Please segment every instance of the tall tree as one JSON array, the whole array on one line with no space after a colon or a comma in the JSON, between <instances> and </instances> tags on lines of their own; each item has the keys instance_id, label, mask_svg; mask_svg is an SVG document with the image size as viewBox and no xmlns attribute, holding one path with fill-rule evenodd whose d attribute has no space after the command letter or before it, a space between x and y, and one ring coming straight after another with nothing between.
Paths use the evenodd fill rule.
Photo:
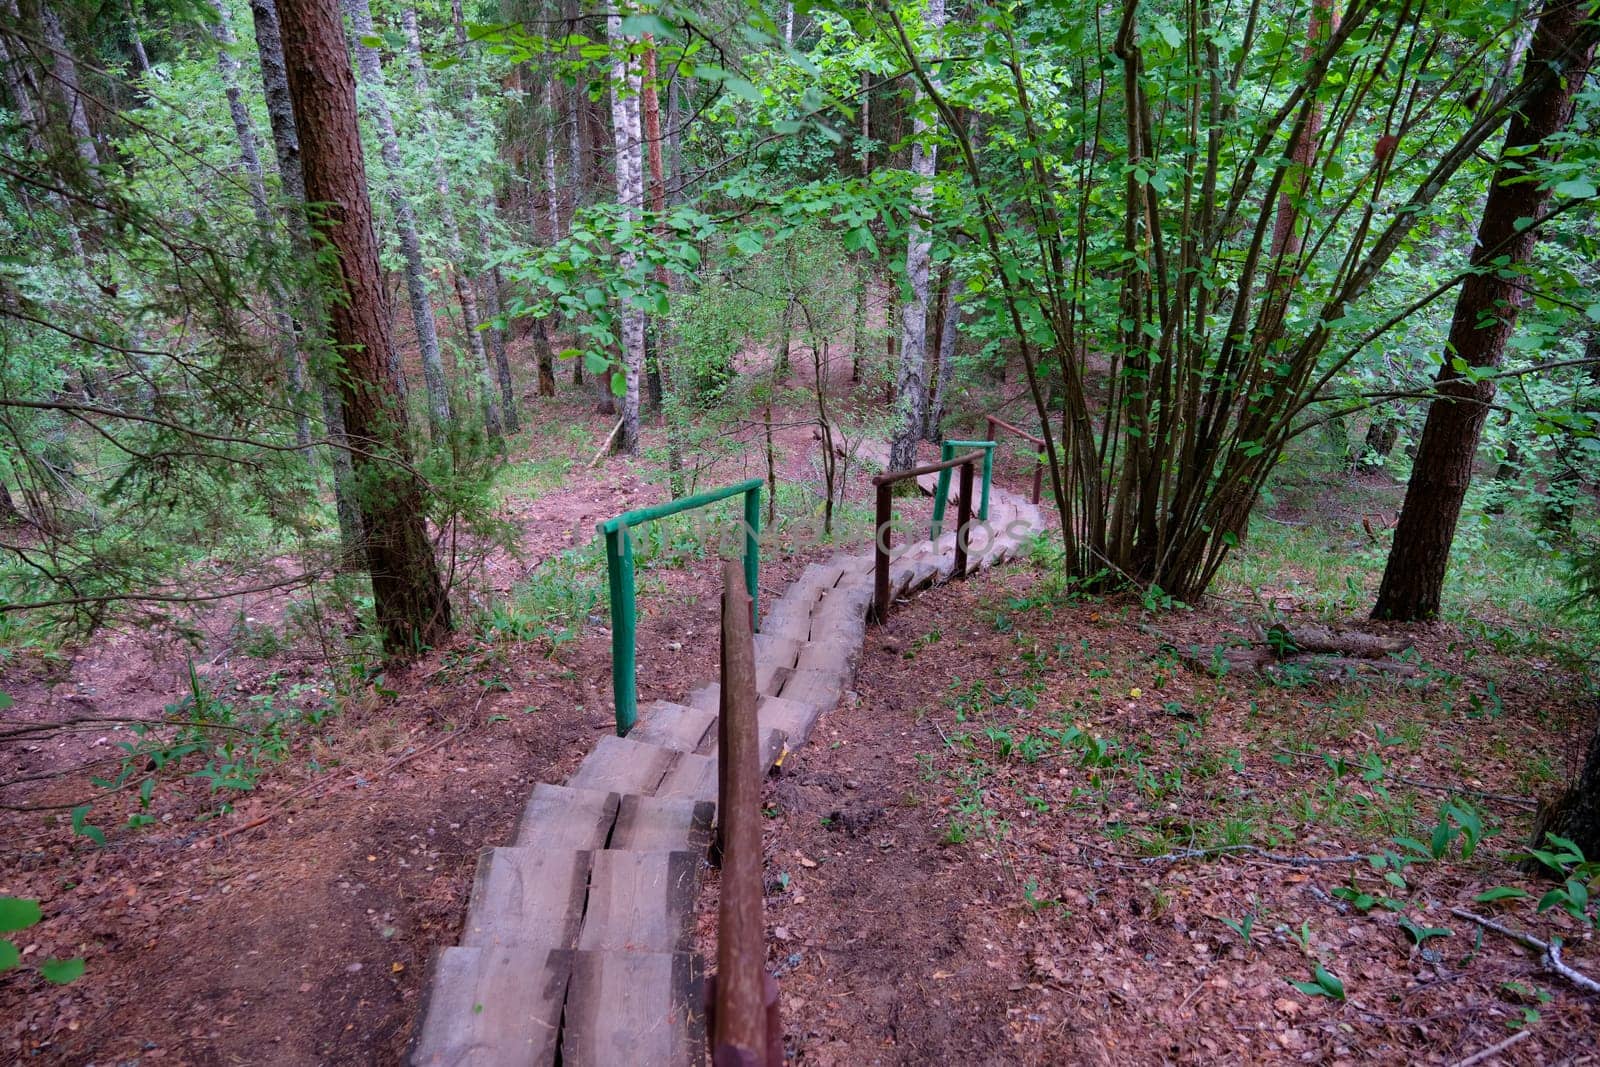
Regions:
<instances>
[{"instance_id":1,"label":"tall tree","mask_svg":"<svg viewBox=\"0 0 1600 1067\"><path fill-rule=\"evenodd\" d=\"M344 10L350 20L360 77L364 108L376 125L380 153L386 172L385 191L393 214L405 264L406 283L427 394L430 430L436 440L442 437L451 420L449 388L443 366L414 206L404 186L404 169L397 132L388 103L381 59L376 49L365 42L375 36L368 0L342 0ZM398 356L395 352L391 370L398 383L403 383Z\"/></svg>"},{"instance_id":2,"label":"tall tree","mask_svg":"<svg viewBox=\"0 0 1600 1067\"><path fill-rule=\"evenodd\" d=\"M402 22L408 46L407 59L418 101L422 136L427 143L432 158L440 224L444 234L449 271L462 315L464 332L474 368L480 375L480 404L487 434L492 441L499 441L503 435L500 406L497 401L494 374L481 325L476 291L464 271L464 257L460 231L453 205L453 188L431 113L433 106L432 95L423 61L418 20L415 7L402 8Z\"/></svg>"},{"instance_id":3,"label":"tall tree","mask_svg":"<svg viewBox=\"0 0 1600 1067\"><path fill-rule=\"evenodd\" d=\"M410 461L405 405L390 369L394 346L372 215L356 108L356 86L338 10L322 0L278 0L282 41L308 200L321 206L316 229L334 254L326 265L331 333L342 358L341 387L347 430L353 444L375 608L385 650L402 657L444 636L452 626L450 606L426 528L421 487Z\"/></svg>"},{"instance_id":4,"label":"tall tree","mask_svg":"<svg viewBox=\"0 0 1600 1067\"><path fill-rule=\"evenodd\" d=\"M250 0L262 85L278 168L282 215L296 260L310 263L315 253L306 207L305 187L299 142L288 85L275 0ZM336 384L336 371L324 358L313 361L312 371L320 397L333 481L336 513L340 530L344 566L355 566L362 551L363 532L350 449L344 430L343 404ZM317 287L302 290L296 312L299 318L300 351L325 352L325 314Z\"/></svg>"},{"instance_id":5,"label":"tall tree","mask_svg":"<svg viewBox=\"0 0 1600 1067\"><path fill-rule=\"evenodd\" d=\"M1437 617L1453 537L1470 481L1480 435L1496 388L1492 379L1477 380L1474 373L1497 366L1527 300L1517 271L1531 259L1538 233L1527 221L1540 218L1552 193L1535 173L1560 150L1546 142L1566 127L1593 60L1600 26L1590 0L1553 0L1540 15L1522 75L1525 100L1511 121L1482 215L1470 261L1471 272L1462 283L1424 429L1373 614L1380 619L1413 620Z\"/></svg>"},{"instance_id":6,"label":"tall tree","mask_svg":"<svg viewBox=\"0 0 1600 1067\"><path fill-rule=\"evenodd\" d=\"M937 146L931 138L936 125L918 108L914 117L910 168L917 181L907 227L906 282L911 297L901 306L901 337L896 385L898 423L891 446L890 464L895 470L914 466L918 440L925 434L928 412L928 387L926 376L932 240L927 216L932 206L932 184L937 162ZM945 26L945 0L927 0L922 20L926 29L935 33ZM926 103L920 90L916 95L917 103Z\"/></svg>"},{"instance_id":7,"label":"tall tree","mask_svg":"<svg viewBox=\"0 0 1600 1067\"><path fill-rule=\"evenodd\" d=\"M607 17L607 38L615 56L611 71L611 85L617 197L625 218L635 222L641 218L643 199L640 104L641 77L637 60L631 54L632 40L621 33L621 16L613 13ZM645 313L624 299L618 313L623 360L624 387L621 393L622 434L620 448L626 454L636 454L640 444L640 386L645 354ZM637 254L628 246L619 251L619 264L624 275L632 275L638 267Z\"/></svg>"}]
</instances>

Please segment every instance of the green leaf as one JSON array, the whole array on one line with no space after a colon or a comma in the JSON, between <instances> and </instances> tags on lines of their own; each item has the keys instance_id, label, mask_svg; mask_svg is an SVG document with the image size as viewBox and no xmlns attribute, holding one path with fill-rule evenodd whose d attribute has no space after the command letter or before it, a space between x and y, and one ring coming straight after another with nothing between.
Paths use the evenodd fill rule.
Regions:
<instances>
[{"instance_id":1,"label":"green leaf","mask_svg":"<svg viewBox=\"0 0 1600 1067\"><path fill-rule=\"evenodd\" d=\"M38 900L10 897L0 897L0 932L9 932L25 929L39 922L42 916Z\"/></svg>"},{"instance_id":2,"label":"green leaf","mask_svg":"<svg viewBox=\"0 0 1600 1067\"><path fill-rule=\"evenodd\" d=\"M1480 903L1488 903L1511 899L1521 899L1529 897L1528 893L1518 888L1505 886L1497 886L1475 896L1474 901Z\"/></svg>"},{"instance_id":3,"label":"green leaf","mask_svg":"<svg viewBox=\"0 0 1600 1067\"><path fill-rule=\"evenodd\" d=\"M1552 190L1558 196L1577 198L1589 198L1597 195L1597 189L1593 182L1585 178L1577 178L1557 183Z\"/></svg>"},{"instance_id":4,"label":"green leaf","mask_svg":"<svg viewBox=\"0 0 1600 1067\"><path fill-rule=\"evenodd\" d=\"M1329 996L1342 1001L1346 995L1344 986L1341 980L1326 970L1322 965L1318 964L1314 971L1314 976L1319 987Z\"/></svg>"},{"instance_id":5,"label":"green leaf","mask_svg":"<svg viewBox=\"0 0 1600 1067\"><path fill-rule=\"evenodd\" d=\"M761 90L752 83L742 78L729 74L722 82L734 94L750 102L760 104L763 100Z\"/></svg>"},{"instance_id":6,"label":"green leaf","mask_svg":"<svg viewBox=\"0 0 1600 1067\"><path fill-rule=\"evenodd\" d=\"M671 38L675 34L671 25L658 16L646 14L637 14L624 17L620 22L621 35L627 37L641 37L647 34L660 38Z\"/></svg>"},{"instance_id":7,"label":"green leaf","mask_svg":"<svg viewBox=\"0 0 1600 1067\"><path fill-rule=\"evenodd\" d=\"M749 233L741 233L734 238L733 244L735 248L747 255L753 256L760 253L763 247L759 238Z\"/></svg>"},{"instance_id":8,"label":"green leaf","mask_svg":"<svg viewBox=\"0 0 1600 1067\"><path fill-rule=\"evenodd\" d=\"M615 397L621 398L625 396L627 392L626 373L619 370L612 374L610 383L611 391Z\"/></svg>"},{"instance_id":9,"label":"green leaf","mask_svg":"<svg viewBox=\"0 0 1600 1067\"><path fill-rule=\"evenodd\" d=\"M1401 917L1399 923L1416 944L1420 946L1427 940L1431 938L1453 936L1453 931L1447 928L1421 927L1405 917Z\"/></svg>"},{"instance_id":10,"label":"green leaf","mask_svg":"<svg viewBox=\"0 0 1600 1067\"><path fill-rule=\"evenodd\" d=\"M611 364L605 354L592 350L583 353L585 370L588 374L598 375L604 373Z\"/></svg>"},{"instance_id":11,"label":"green leaf","mask_svg":"<svg viewBox=\"0 0 1600 1067\"><path fill-rule=\"evenodd\" d=\"M13 704L13 699L8 693L0 692L0 710L4 710L10 708ZM1600 305L1596 305L1591 311L1593 317L1600 319Z\"/></svg>"},{"instance_id":12,"label":"green leaf","mask_svg":"<svg viewBox=\"0 0 1600 1067\"><path fill-rule=\"evenodd\" d=\"M1182 35L1173 23L1165 19L1158 19L1154 25L1157 32L1169 47L1176 48L1182 44Z\"/></svg>"},{"instance_id":13,"label":"green leaf","mask_svg":"<svg viewBox=\"0 0 1600 1067\"><path fill-rule=\"evenodd\" d=\"M67 959L50 959L41 964L39 968L41 976L53 984L64 985L80 977L85 972L85 962L82 957Z\"/></svg>"},{"instance_id":14,"label":"green leaf","mask_svg":"<svg viewBox=\"0 0 1600 1067\"><path fill-rule=\"evenodd\" d=\"M20 961L20 954L15 944L11 940L0 939L0 974L16 967Z\"/></svg>"},{"instance_id":15,"label":"green leaf","mask_svg":"<svg viewBox=\"0 0 1600 1067\"><path fill-rule=\"evenodd\" d=\"M106 839L102 830L88 823L88 814L92 805L86 803L73 809L71 814L73 834L87 837L101 847L106 846Z\"/></svg>"}]
</instances>

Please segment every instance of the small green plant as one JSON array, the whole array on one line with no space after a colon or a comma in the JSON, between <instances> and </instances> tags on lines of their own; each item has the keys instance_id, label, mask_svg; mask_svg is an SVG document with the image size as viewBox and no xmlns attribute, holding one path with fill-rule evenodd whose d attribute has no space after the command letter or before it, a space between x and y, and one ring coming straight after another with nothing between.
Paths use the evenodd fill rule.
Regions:
<instances>
[{"instance_id":1,"label":"small green plant","mask_svg":"<svg viewBox=\"0 0 1600 1067\"><path fill-rule=\"evenodd\" d=\"M1591 928L1600 928L1600 919L1595 910L1595 896L1590 890L1600 883L1600 860L1588 860L1574 841L1554 834L1547 834L1545 840L1553 849L1530 849L1524 858L1536 860L1563 881L1562 885L1547 891L1536 906L1539 913L1558 907L1568 915Z\"/></svg>"},{"instance_id":2,"label":"small green plant","mask_svg":"<svg viewBox=\"0 0 1600 1067\"><path fill-rule=\"evenodd\" d=\"M0 897L0 934L16 932L30 928L42 920L42 912L38 900L10 897ZM85 969L85 959L79 957L67 959L51 958L39 964L37 969L41 977L52 984L65 985L81 976ZM21 954L14 941L0 937L0 975L21 965Z\"/></svg>"},{"instance_id":3,"label":"small green plant","mask_svg":"<svg viewBox=\"0 0 1600 1067\"><path fill-rule=\"evenodd\" d=\"M1288 979L1289 984L1308 996L1329 998L1344 1002L1346 998L1345 988L1341 980L1326 969L1322 964L1318 963L1313 968L1312 981L1300 981Z\"/></svg>"},{"instance_id":4,"label":"small green plant","mask_svg":"<svg viewBox=\"0 0 1600 1067\"><path fill-rule=\"evenodd\" d=\"M1234 920L1221 915L1217 917L1222 923L1235 932L1247 947L1251 946L1252 931L1257 918L1256 914L1253 912L1246 915L1241 920Z\"/></svg>"}]
</instances>

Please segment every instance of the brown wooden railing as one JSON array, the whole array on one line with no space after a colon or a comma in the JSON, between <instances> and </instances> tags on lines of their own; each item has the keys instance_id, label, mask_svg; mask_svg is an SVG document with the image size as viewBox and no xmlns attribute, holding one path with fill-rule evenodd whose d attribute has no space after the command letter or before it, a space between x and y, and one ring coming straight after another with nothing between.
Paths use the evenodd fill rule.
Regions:
<instances>
[{"instance_id":1,"label":"brown wooden railing","mask_svg":"<svg viewBox=\"0 0 1600 1067\"><path fill-rule=\"evenodd\" d=\"M887 617L889 606L889 538L893 522L891 503L891 486L900 481L959 467L958 515L956 529L954 574L964 578L967 568L967 544L972 513L973 486L976 464L983 462L985 453L980 450L906 470L883 473L873 478L876 494L876 515L874 543L875 563L873 617L879 624Z\"/></svg>"},{"instance_id":2,"label":"brown wooden railing","mask_svg":"<svg viewBox=\"0 0 1600 1067\"><path fill-rule=\"evenodd\" d=\"M1045 440L991 414L985 416L987 425L987 440L996 441L996 427L1002 428L1033 443L1042 452L1045 447ZM1045 459L1041 453L1035 469L1032 487L1031 502L1036 505L1040 502Z\"/></svg>"},{"instance_id":3,"label":"brown wooden railing","mask_svg":"<svg viewBox=\"0 0 1600 1067\"><path fill-rule=\"evenodd\" d=\"M722 604L720 711L718 722L718 849L721 867L717 961L717 972L707 988L711 1057L714 1067L784 1067L777 981L767 972L764 926L761 792L762 774L757 713L758 700L751 619L751 599L744 586L742 565L736 561L725 564Z\"/></svg>"}]
</instances>

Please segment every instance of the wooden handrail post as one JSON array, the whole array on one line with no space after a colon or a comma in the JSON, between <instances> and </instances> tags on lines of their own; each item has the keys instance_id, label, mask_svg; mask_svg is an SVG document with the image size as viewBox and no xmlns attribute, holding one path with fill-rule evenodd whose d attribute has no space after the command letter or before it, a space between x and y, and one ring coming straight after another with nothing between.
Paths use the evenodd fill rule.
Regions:
<instances>
[{"instance_id":1,"label":"wooden handrail post","mask_svg":"<svg viewBox=\"0 0 1600 1067\"><path fill-rule=\"evenodd\" d=\"M742 564L732 561L725 565L722 607L722 664L719 733L719 832L722 868L716 979L712 1009L712 1050L714 1062L759 1064L766 1061L769 1047L767 982L762 880L761 777L757 720L757 693L749 595L743 588Z\"/></svg>"},{"instance_id":2,"label":"wooden handrail post","mask_svg":"<svg viewBox=\"0 0 1600 1067\"><path fill-rule=\"evenodd\" d=\"M974 465L970 460L961 465L958 498L958 520L955 539L954 556L954 572L957 577L963 578L967 575L968 557L968 546L972 516L972 498L974 475Z\"/></svg>"},{"instance_id":3,"label":"wooden handrail post","mask_svg":"<svg viewBox=\"0 0 1600 1067\"><path fill-rule=\"evenodd\" d=\"M874 534L874 596L873 609L874 621L880 624L887 618L889 603L889 539L892 527L891 483L876 484L876 518Z\"/></svg>"}]
</instances>

